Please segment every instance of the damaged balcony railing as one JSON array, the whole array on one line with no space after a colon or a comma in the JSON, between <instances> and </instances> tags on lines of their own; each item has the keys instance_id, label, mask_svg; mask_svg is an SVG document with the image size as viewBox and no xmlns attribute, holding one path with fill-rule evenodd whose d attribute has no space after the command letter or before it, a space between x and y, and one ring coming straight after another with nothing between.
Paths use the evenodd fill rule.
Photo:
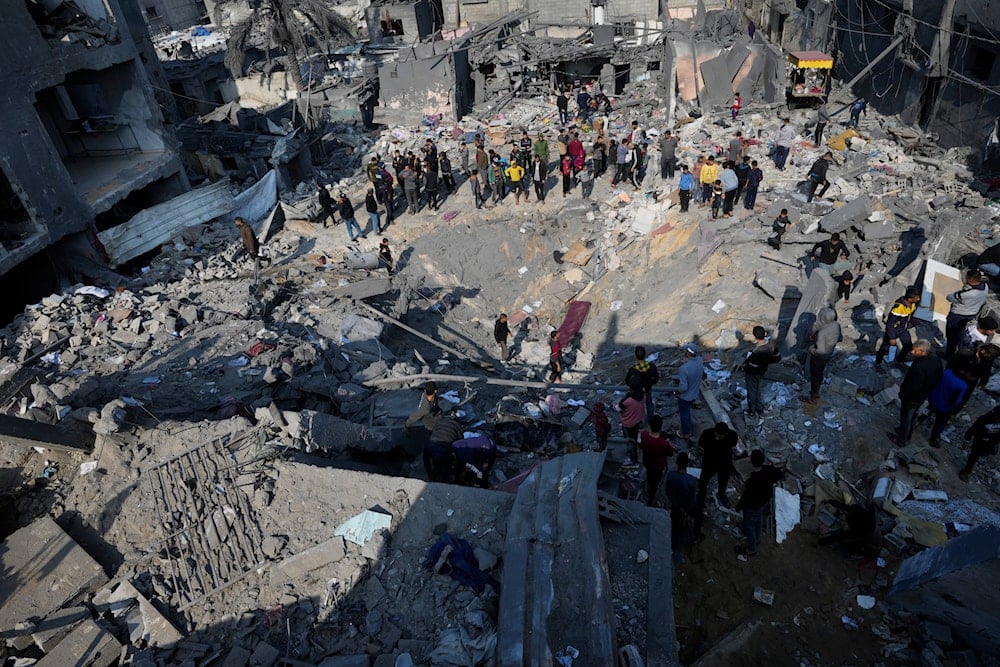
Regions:
<instances>
[{"instance_id":1,"label":"damaged balcony railing","mask_svg":"<svg viewBox=\"0 0 1000 667\"><path fill-rule=\"evenodd\" d=\"M266 561L261 548L261 533L248 497L236 482L241 474L236 452L244 447L263 444L263 429L255 429L235 437L227 435L200 445L149 468L143 476L153 491L158 520L163 536L152 548L168 560L174 592L172 603L179 610L183 610L238 582Z\"/></svg>"}]
</instances>

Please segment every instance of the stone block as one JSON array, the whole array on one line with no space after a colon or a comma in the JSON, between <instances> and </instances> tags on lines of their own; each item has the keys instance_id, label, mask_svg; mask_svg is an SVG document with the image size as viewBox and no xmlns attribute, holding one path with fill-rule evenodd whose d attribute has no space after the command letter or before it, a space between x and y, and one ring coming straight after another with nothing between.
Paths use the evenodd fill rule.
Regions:
<instances>
[{"instance_id":1,"label":"stone block","mask_svg":"<svg viewBox=\"0 0 1000 667\"><path fill-rule=\"evenodd\" d=\"M872 202L870 196L860 196L850 201L843 206L829 212L821 218L820 225L825 232L829 233L845 231L853 225L862 224L872 214Z\"/></svg>"},{"instance_id":2,"label":"stone block","mask_svg":"<svg viewBox=\"0 0 1000 667\"><path fill-rule=\"evenodd\" d=\"M250 657L249 664L253 667L270 667L278 662L281 655L281 651L266 642L262 641L257 644L253 653Z\"/></svg>"},{"instance_id":3,"label":"stone block","mask_svg":"<svg viewBox=\"0 0 1000 667\"><path fill-rule=\"evenodd\" d=\"M121 645L115 637L90 619L84 621L43 658L35 663L36 667L65 667L69 665L86 665L90 667L108 667L119 659L121 652Z\"/></svg>"},{"instance_id":4,"label":"stone block","mask_svg":"<svg viewBox=\"0 0 1000 667\"><path fill-rule=\"evenodd\" d=\"M288 579L300 579L310 572L329 564L337 562L344 558L346 551L343 537L335 537L288 558L281 562L278 567Z\"/></svg>"},{"instance_id":5,"label":"stone block","mask_svg":"<svg viewBox=\"0 0 1000 667\"><path fill-rule=\"evenodd\" d=\"M10 535L0 547L0 570L5 574L0 580L0 635L7 636L9 631L13 631L18 623L29 618L46 616L80 593L97 590L107 582L107 577L99 564L91 557L50 518L44 517Z\"/></svg>"},{"instance_id":6,"label":"stone block","mask_svg":"<svg viewBox=\"0 0 1000 667\"><path fill-rule=\"evenodd\" d=\"M845 396L854 397L858 391L858 385L852 381L842 377L835 375L831 377L830 388L831 391Z\"/></svg>"},{"instance_id":7,"label":"stone block","mask_svg":"<svg viewBox=\"0 0 1000 667\"><path fill-rule=\"evenodd\" d=\"M352 656L337 656L324 659L317 667L370 667L370 658L366 655L356 655Z\"/></svg>"},{"instance_id":8,"label":"stone block","mask_svg":"<svg viewBox=\"0 0 1000 667\"><path fill-rule=\"evenodd\" d=\"M138 629L139 637L144 640L146 644L159 647L166 647L181 641L182 635L165 616L158 611L154 605L129 582L122 582L108 598L108 603L114 611L115 604L127 604L133 601L138 605L138 615L136 619L140 625Z\"/></svg>"},{"instance_id":9,"label":"stone block","mask_svg":"<svg viewBox=\"0 0 1000 667\"><path fill-rule=\"evenodd\" d=\"M244 648L237 646L231 649L219 667L246 667L251 657L251 652Z\"/></svg>"},{"instance_id":10,"label":"stone block","mask_svg":"<svg viewBox=\"0 0 1000 667\"><path fill-rule=\"evenodd\" d=\"M77 606L55 611L37 624L32 636L35 643L43 652L48 653L82 620L91 616L87 607Z\"/></svg>"},{"instance_id":11,"label":"stone block","mask_svg":"<svg viewBox=\"0 0 1000 667\"><path fill-rule=\"evenodd\" d=\"M874 400L878 405L887 406L899 399L899 385L891 385L874 396Z\"/></svg>"},{"instance_id":12,"label":"stone block","mask_svg":"<svg viewBox=\"0 0 1000 667\"><path fill-rule=\"evenodd\" d=\"M892 606L950 626L953 632L972 648L991 654L1000 653L1000 608L996 604L994 586L984 586L983 582L995 582L1000 574L1000 528L984 524L965 535L948 541L945 545L926 549L903 562L885 600Z\"/></svg>"}]
</instances>

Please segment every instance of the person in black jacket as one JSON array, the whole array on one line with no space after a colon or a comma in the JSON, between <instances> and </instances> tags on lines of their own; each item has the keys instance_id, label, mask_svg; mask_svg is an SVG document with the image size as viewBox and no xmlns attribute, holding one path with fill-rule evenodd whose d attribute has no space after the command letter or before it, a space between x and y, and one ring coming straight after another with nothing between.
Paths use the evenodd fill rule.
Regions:
<instances>
[{"instance_id":1,"label":"person in black jacket","mask_svg":"<svg viewBox=\"0 0 1000 667\"><path fill-rule=\"evenodd\" d=\"M335 222L335 217L333 205L333 199L325 185L319 184L317 193L320 212L315 221L317 223L322 221L324 227L328 227L327 219L328 217L330 222Z\"/></svg>"},{"instance_id":2,"label":"person in black jacket","mask_svg":"<svg viewBox=\"0 0 1000 667\"><path fill-rule=\"evenodd\" d=\"M889 432L890 440L901 446L906 446L910 441L918 411L927 398L930 392L940 380L944 371L944 361L933 353L931 343L923 338L914 342L912 353L913 361L899 387L900 409L899 425L895 433Z\"/></svg>"},{"instance_id":3,"label":"person in black jacket","mask_svg":"<svg viewBox=\"0 0 1000 667\"><path fill-rule=\"evenodd\" d=\"M993 373L994 362L1000 355L1000 347L994 344L986 344L980 343L971 348L964 348L957 351L950 360L948 367L956 370L960 370L974 380L959 406L959 411L968 403L976 387L985 387Z\"/></svg>"},{"instance_id":4,"label":"person in black jacket","mask_svg":"<svg viewBox=\"0 0 1000 667\"><path fill-rule=\"evenodd\" d=\"M379 235L382 231L377 199L376 198L374 188L369 188L367 192L365 202L366 208L372 227L371 231ZM364 232L366 237L368 232Z\"/></svg>"},{"instance_id":5,"label":"person in black jacket","mask_svg":"<svg viewBox=\"0 0 1000 667\"><path fill-rule=\"evenodd\" d=\"M439 158L439 166L442 183L445 188L447 188L449 194L454 195L456 191L456 185L450 160L445 152L441 152Z\"/></svg>"},{"instance_id":6,"label":"person in black jacket","mask_svg":"<svg viewBox=\"0 0 1000 667\"><path fill-rule=\"evenodd\" d=\"M833 157L832 152L828 151L812 165L808 176L809 188L807 202L811 202L815 196L816 190L821 183L823 187L818 196L822 198L830 186L827 176L828 169Z\"/></svg>"},{"instance_id":7,"label":"person in black jacket","mask_svg":"<svg viewBox=\"0 0 1000 667\"><path fill-rule=\"evenodd\" d=\"M1000 444L1000 405L979 417L965 433L964 439L967 443L971 441L970 453L964 466L958 475L963 482L969 482L969 476L980 457L996 455Z\"/></svg>"},{"instance_id":8,"label":"person in black jacket","mask_svg":"<svg viewBox=\"0 0 1000 667\"><path fill-rule=\"evenodd\" d=\"M753 470L745 483L743 493L735 508L743 513L741 528L746 541L745 548L737 555L740 561L747 561L748 557L756 555L764 514L772 498L774 485L783 478L783 473L773 466L767 465L763 450L757 449L750 454L750 459Z\"/></svg>"},{"instance_id":9,"label":"person in black jacket","mask_svg":"<svg viewBox=\"0 0 1000 667\"><path fill-rule=\"evenodd\" d=\"M495 323L494 330L494 337L496 342L500 348L500 362L507 362L509 354L507 342L510 336L510 331L508 323L508 318L506 313L501 313Z\"/></svg>"},{"instance_id":10,"label":"person in black jacket","mask_svg":"<svg viewBox=\"0 0 1000 667\"><path fill-rule=\"evenodd\" d=\"M764 408L760 396L761 379L766 372L770 364L778 362L781 358L777 351L774 343L769 338L765 329L758 325L753 328L755 347L748 352L743 366L746 377L748 407L746 417L755 417L763 414Z\"/></svg>"},{"instance_id":11,"label":"person in black jacket","mask_svg":"<svg viewBox=\"0 0 1000 667\"><path fill-rule=\"evenodd\" d=\"M425 165L424 177L425 191L427 196L428 206L430 210L435 211L439 208L439 186L438 173L436 163L433 165L428 162Z\"/></svg>"},{"instance_id":12,"label":"person in black jacket","mask_svg":"<svg viewBox=\"0 0 1000 667\"><path fill-rule=\"evenodd\" d=\"M888 353L900 343L901 345L895 359L896 363L904 363L912 347L912 337L909 331L917 324L913 319L913 315L921 299L921 289L915 286L907 287L904 295L896 300L886 317L885 326L885 332L881 344L876 353L876 366L880 366Z\"/></svg>"},{"instance_id":13,"label":"person in black jacket","mask_svg":"<svg viewBox=\"0 0 1000 667\"><path fill-rule=\"evenodd\" d=\"M832 233L830 239L815 244L810 253L810 257L821 264L827 265L827 268L843 259L847 259L851 254L841 239L839 233Z\"/></svg>"},{"instance_id":14,"label":"person in black jacket","mask_svg":"<svg viewBox=\"0 0 1000 667\"><path fill-rule=\"evenodd\" d=\"M698 485L698 515L696 520L695 533L700 536L709 482L713 476L718 475L718 486L717 497L720 505L727 508L731 506L726 494L730 475L733 469L734 448L739 444L739 435L724 422L718 422L716 426L703 431L698 442L703 451L702 468Z\"/></svg>"}]
</instances>

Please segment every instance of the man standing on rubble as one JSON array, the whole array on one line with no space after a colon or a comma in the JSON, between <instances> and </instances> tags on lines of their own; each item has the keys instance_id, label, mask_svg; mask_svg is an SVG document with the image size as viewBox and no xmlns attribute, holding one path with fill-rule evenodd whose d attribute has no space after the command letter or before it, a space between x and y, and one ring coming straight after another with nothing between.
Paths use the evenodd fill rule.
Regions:
<instances>
[{"instance_id":1,"label":"man standing on rubble","mask_svg":"<svg viewBox=\"0 0 1000 667\"><path fill-rule=\"evenodd\" d=\"M479 180L479 170L473 169L469 177L469 181L476 209L481 209L484 201L482 194L482 187Z\"/></svg>"},{"instance_id":2,"label":"man standing on rubble","mask_svg":"<svg viewBox=\"0 0 1000 667\"><path fill-rule=\"evenodd\" d=\"M836 348L842 337L841 328L837 320L836 311L832 308L826 307L821 309L817 315L817 321L813 326L810 338L812 342L807 351L807 367L810 385L810 395L800 398L803 402L815 406L819 401L819 390L823 383L825 370Z\"/></svg>"},{"instance_id":3,"label":"man standing on rubble","mask_svg":"<svg viewBox=\"0 0 1000 667\"><path fill-rule=\"evenodd\" d=\"M700 180L702 190L701 194L702 206L711 201L713 188L715 181L719 179L719 175L718 166L715 162L714 155L709 155L706 163L701 167Z\"/></svg>"},{"instance_id":4,"label":"man standing on rubble","mask_svg":"<svg viewBox=\"0 0 1000 667\"><path fill-rule=\"evenodd\" d=\"M1000 443L1000 405L980 416L964 434L964 443L963 448L969 447L970 451L965 464L957 476L964 482L968 482L971 473L977 461L984 456L992 456L997 454Z\"/></svg>"},{"instance_id":5,"label":"man standing on rubble","mask_svg":"<svg viewBox=\"0 0 1000 667\"><path fill-rule=\"evenodd\" d=\"M775 343L768 337L765 329L758 325L753 328L754 346L748 353L743 365L747 390L748 409L746 413L746 417L755 417L762 416L765 409L760 396L762 378L766 373L770 364L779 362L782 358L777 351Z\"/></svg>"},{"instance_id":6,"label":"man standing on rubble","mask_svg":"<svg viewBox=\"0 0 1000 667\"><path fill-rule=\"evenodd\" d=\"M542 133L539 133L533 145L533 154L535 158L539 158L544 162L547 168L549 156L549 146L547 141Z\"/></svg>"},{"instance_id":7,"label":"man standing on rubble","mask_svg":"<svg viewBox=\"0 0 1000 667\"><path fill-rule=\"evenodd\" d=\"M675 173L676 157L676 151L678 144L678 139L672 135L671 130L665 130L659 140L660 162L661 178L665 180L673 178Z\"/></svg>"},{"instance_id":8,"label":"man standing on rubble","mask_svg":"<svg viewBox=\"0 0 1000 667\"><path fill-rule=\"evenodd\" d=\"M733 162L729 161L724 163L720 178L723 187L724 195L722 211L724 219L731 217L739 186L738 177L733 167Z\"/></svg>"},{"instance_id":9,"label":"man standing on rubble","mask_svg":"<svg viewBox=\"0 0 1000 667\"><path fill-rule=\"evenodd\" d=\"M317 196L320 209L320 213L316 219L317 223L322 221L324 228L328 227L327 218L331 222L335 222L335 216L333 208L333 199L326 186L319 184Z\"/></svg>"},{"instance_id":10,"label":"man standing on rubble","mask_svg":"<svg viewBox=\"0 0 1000 667\"><path fill-rule=\"evenodd\" d=\"M745 146L742 131L737 131L732 139L730 140L728 150L728 160L735 165L742 161L743 154Z\"/></svg>"},{"instance_id":11,"label":"man standing on rubble","mask_svg":"<svg viewBox=\"0 0 1000 667\"><path fill-rule=\"evenodd\" d=\"M694 177L690 172L686 164L681 166L682 171L678 185L678 191L680 203L680 212L684 213L688 212L690 202L695 186L695 181Z\"/></svg>"},{"instance_id":12,"label":"man standing on rubble","mask_svg":"<svg viewBox=\"0 0 1000 667\"><path fill-rule=\"evenodd\" d=\"M508 317L506 313L501 313L495 323L494 330L494 338L500 349L500 360L502 364L508 361L509 354L508 349L508 340L510 336L510 331L508 323Z\"/></svg>"},{"instance_id":13,"label":"man standing on rubble","mask_svg":"<svg viewBox=\"0 0 1000 667\"><path fill-rule=\"evenodd\" d=\"M490 164L489 157L484 147L480 144L478 144L476 150L476 164L480 174L485 177Z\"/></svg>"},{"instance_id":14,"label":"man standing on rubble","mask_svg":"<svg viewBox=\"0 0 1000 667\"><path fill-rule=\"evenodd\" d=\"M685 561L682 551L692 544L692 532L697 514L698 481L687 472L689 461L689 454L685 450L677 454L676 465L676 470L668 472L664 483L665 493L670 505L671 529L671 545L675 562L681 563Z\"/></svg>"},{"instance_id":15,"label":"man standing on rubble","mask_svg":"<svg viewBox=\"0 0 1000 667\"><path fill-rule=\"evenodd\" d=\"M791 149L797 134L795 130L789 123L788 119L782 119L782 124L778 132L774 148L773 157L775 166L780 170L784 170L785 165Z\"/></svg>"},{"instance_id":16,"label":"man standing on rubble","mask_svg":"<svg viewBox=\"0 0 1000 667\"><path fill-rule=\"evenodd\" d=\"M732 507L727 496L728 483L733 470L734 450L739 444L739 435L724 422L718 422L714 427L706 429L699 438L698 444L702 451L702 465L698 485L697 515L695 530L696 539L700 539L709 483L713 477L718 476L717 500L721 506L727 508Z\"/></svg>"},{"instance_id":17,"label":"man standing on rubble","mask_svg":"<svg viewBox=\"0 0 1000 667\"><path fill-rule=\"evenodd\" d=\"M413 170L408 163L400 174L406 200L410 215L416 214L419 207L419 176L417 172Z\"/></svg>"},{"instance_id":18,"label":"man standing on rubble","mask_svg":"<svg viewBox=\"0 0 1000 667\"><path fill-rule=\"evenodd\" d=\"M627 178L627 162L629 151L626 141L623 140L616 148L616 171L612 179L611 184L613 186L620 182L624 182Z\"/></svg>"},{"instance_id":19,"label":"man standing on rubble","mask_svg":"<svg viewBox=\"0 0 1000 667\"><path fill-rule=\"evenodd\" d=\"M826 100L824 97L817 109L817 121L814 132L814 145L818 147L821 146L824 130L830 119L830 116L826 104Z\"/></svg>"},{"instance_id":20,"label":"man standing on rubble","mask_svg":"<svg viewBox=\"0 0 1000 667\"><path fill-rule=\"evenodd\" d=\"M382 232L377 200L375 196L375 192L374 188L369 188L365 197L366 211L370 220L372 231L378 235Z\"/></svg>"},{"instance_id":21,"label":"man standing on rubble","mask_svg":"<svg viewBox=\"0 0 1000 667\"><path fill-rule=\"evenodd\" d=\"M560 125L565 125L569 123L568 104L568 99L562 87L560 86L557 93L556 100L556 104L559 114L559 121Z\"/></svg>"},{"instance_id":22,"label":"man standing on rubble","mask_svg":"<svg viewBox=\"0 0 1000 667\"><path fill-rule=\"evenodd\" d=\"M519 204L521 197L523 193L527 204L528 196L528 191L526 186L527 180L524 167L517 162L512 162L506 170L506 174L515 198L515 205Z\"/></svg>"},{"instance_id":23,"label":"man standing on rubble","mask_svg":"<svg viewBox=\"0 0 1000 667\"><path fill-rule=\"evenodd\" d=\"M667 459L674 454L674 450L668 439L661 433L663 425L663 418L656 414L651 414L648 419L648 429L639 433L639 448L642 452L642 462L646 472L647 490L647 506L654 506L657 491L665 473L667 465Z\"/></svg>"},{"instance_id":24,"label":"man standing on rubble","mask_svg":"<svg viewBox=\"0 0 1000 667\"><path fill-rule=\"evenodd\" d=\"M987 285L982 279L982 274L976 269L971 269L965 275L965 285L962 289L947 295L946 299L951 305L947 316L945 330L947 343L945 357L951 357L957 348L963 331L967 324L977 317L985 304L988 297Z\"/></svg>"},{"instance_id":25,"label":"man standing on rubble","mask_svg":"<svg viewBox=\"0 0 1000 667\"><path fill-rule=\"evenodd\" d=\"M756 449L751 452L750 461L753 469L744 486L744 491L735 508L743 513L741 527L746 543L737 556L738 560L745 562L751 557L756 555L765 511L770 503L775 485L783 478L783 473L773 466L766 464L766 458L763 450Z\"/></svg>"},{"instance_id":26,"label":"man standing on rubble","mask_svg":"<svg viewBox=\"0 0 1000 667\"><path fill-rule=\"evenodd\" d=\"M469 156L469 149L466 141L464 140L460 143L458 151L459 151L460 167L463 175L468 176L470 172L469 165L470 167Z\"/></svg>"},{"instance_id":27,"label":"man standing on rubble","mask_svg":"<svg viewBox=\"0 0 1000 667\"><path fill-rule=\"evenodd\" d=\"M646 414L654 414L654 408L652 394L652 389L661 379L656 365L647 360L647 352L645 346L639 345L634 350L635 361L628 369L625 379L625 384L631 387L635 381L642 387L645 393Z\"/></svg>"},{"instance_id":28,"label":"man standing on rubble","mask_svg":"<svg viewBox=\"0 0 1000 667\"><path fill-rule=\"evenodd\" d=\"M344 192L340 192L337 199L339 212L342 220L346 226L351 242L356 242L359 236L363 238L367 238L367 234L363 232L355 217L353 205Z\"/></svg>"},{"instance_id":29,"label":"man standing on rubble","mask_svg":"<svg viewBox=\"0 0 1000 667\"><path fill-rule=\"evenodd\" d=\"M749 156L743 156L742 160L734 166L734 170L737 176L738 186L736 193L736 200L741 202L752 167Z\"/></svg>"},{"instance_id":30,"label":"man standing on rubble","mask_svg":"<svg viewBox=\"0 0 1000 667\"><path fill-rule=\"evenodd\" d=\"M456 186L451 163L446 152L441 151L439 155L439 168L442 181L442 186L447 189L449 195L454 195L456 192Z\"/></svg>"},{"instance_id":31,"label":"man standing on rubble","mask_svg":"<svg viewBox=\"0 0 1000 667\"><path fill-rule=\"evenodd\" d=\"M759 187L763 179L763 173L758 164L757 159L750 162L750 169L747 178L746 190L744 198L744 206L746 210L754 210L756 199Z\"/></svg>"},{"instance_id":32,"label":"man standing on rubble","mask_svg":"<svg viewBox=\"0 0 1000 667\"><path fill-rule=\"evenodd\" d=\"M812 166L808 175L809 189L807 198L807 202L812 202L817 189L820 184L824 185L819 194L820 199L824 196L830 185L827 176L829 166L833 159L832 152L827 151L823 156L816 160Z\"/></svg>"},{"instance_id":33,"label":"man standing on rubble","mask_svg":"<svg viewBox=\"0 0 1000 667\"><path fill-rule=\"evenodd\" d=\"M833 270L835 264L849 258L850 252L841 240L839 233L834 232L829 239L815 244L810 253L810 258L829 271Z\"/></svg>"},{"instance_id":34,"label":"man standing on rubble","mask_svg":"<svg viewBox=\"0 0 1000 667\"><path fill-rule=\"evenodd\" d=\"M545 199L545 185L547 177L547 161L540 155L536 153L533 164L531 166L531 176L536 196L537 203L544 203Z\"/></svg>"},{"instance_id":35,"label":"man standing on rubble","mask_svg":"<svg viewBox=\"0 0 1000 667\"><path fill-rule=\"evenodd\" d=\"M899 425L896 431L888 433L891 441L900 446L908 445L913 431L918 411L927 398L930 392L940 380L944 372L944 361L933 353L931 343L923 338L914 342L912 353L913 361L899 387L900 410Z\"/></svg>"},{"instance_id":36,"label":"man standing on rubble","mask_svg":"<svg viewBox=\"0 0 1000 667\"><path fill-rule=\"evenodd\" d=\"M700 388L704 372L703 360L698 355L698 345L692 342L684 345L685 359L678 372L678 388L675 394L677 396L680 425L680 429L677 433L677 437L681 439L689 439L693 437L693 427L691 415L691 411L700 393Z\"/></svg>"},{"instance_id":37,"label":"man standing on rubble","mask_svg":"<svg viewBox=\"0 0 1000 667\"><path fill-rule=\"evenodd\" d=\"M587 123L589 119L591 111L591 96L585 86L581 86L579 91L576 97L576 101L578 105L578 117L581 123Z\"/></svg>"},{"instance_id":38,"label":"man standing on rubble","mask_svg":"<svg viewBox=\"0 0 1000 667\"><path fill-rule=\"evenodd\" d=\"M875 366L880 366L891 349L895 349L898 343L902 344L895 358L896 362L901 364L906 361L913 344L912 337L910 331L917 323L913 320L913 315L921 299L921 289L915 286L907 287L904 295L896 300L886 316L884 337L876 355Z\"/></svg>"}]
</instances>

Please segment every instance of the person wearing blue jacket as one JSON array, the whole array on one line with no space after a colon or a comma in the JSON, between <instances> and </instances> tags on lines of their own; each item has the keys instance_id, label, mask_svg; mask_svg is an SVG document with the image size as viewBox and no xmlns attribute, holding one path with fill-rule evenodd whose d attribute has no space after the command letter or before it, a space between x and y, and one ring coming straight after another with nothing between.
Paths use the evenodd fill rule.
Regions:
<instances>
[{"instance_id":1,"label":"person wearing blue jacket","mask_svg":"<svg viewBox=\"0 0 1000 667\"><path fill-rule=\"evenodd\" d=\"M686 358L678 372L678 388L677 392L680 426L677 436L682 439L690 439L693 435L693 426L691 416L691 410L700 393L700 388L704 373L704 364L698 353L698 345L692 342L684 346Z\"/></svg>"},{"instance_id":2,"label":"person wearing blue jacket","mask_svg":"<svg viewBox=\"0 0 1000 667\"><path fill-rule=\"evenodd\" d=\"M944 373L941 378L932 390L928 397L928 406L936 417L930 433L929 444L934 447L940 447L939 438L951 418L961 407L966 394L974 384L974 380L965 371L948 368Z\"/></svg>"},{"instance_id":3,"label":"person wearing blue jacket","mask_svg":"<svg viewBox=\"0 0 1000 667\"><path fill-rule=\"evenodd\" d=\"M682 172L679 180L678 187L680 203L680 208L681 212L688 212L689 205L695 185L695 180L693 174L691 174L687 165L681 165Z\"/></svg>"}]
</instances>

